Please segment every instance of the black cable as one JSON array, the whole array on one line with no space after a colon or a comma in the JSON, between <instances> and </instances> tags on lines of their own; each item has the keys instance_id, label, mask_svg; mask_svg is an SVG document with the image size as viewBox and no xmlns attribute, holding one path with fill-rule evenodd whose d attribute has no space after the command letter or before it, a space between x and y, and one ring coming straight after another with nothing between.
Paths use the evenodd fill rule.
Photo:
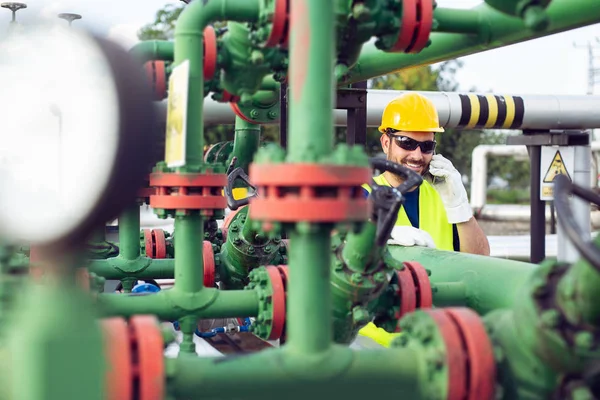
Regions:
<instances>
[{"instance_id":1,"label":"black cable","mask_svg":"<svg viewBox=\"0 0 600 400\"><path fill-rule=\"evenodd\" d=\"M585 259L600 273L600 249L590 240L582 239L588 234L577 223L574 215L569 203L568 199L571 194L600 206L600 196L590 190L574 184L565 175L558 175L554 180L554 202L559 223L573 244Z\"/></svg>"}]
</instances>

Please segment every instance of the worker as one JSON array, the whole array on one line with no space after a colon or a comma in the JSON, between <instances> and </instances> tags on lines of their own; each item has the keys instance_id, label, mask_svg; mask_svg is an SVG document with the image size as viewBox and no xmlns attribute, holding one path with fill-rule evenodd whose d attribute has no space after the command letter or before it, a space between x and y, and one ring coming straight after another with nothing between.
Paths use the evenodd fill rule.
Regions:
<instances>
[{"instance_id":1,"label":"worker","mask_svg":"<svg viewBox=\"0 0 600 400\"><path fill-rule=\"evenodd\" d=\"M402 165L423 176L423 184L406 192L404 198L404 203L399 212L397 220L388 243L407 246L424 246L443 250L485 255L490 255L489 242L473 215L461 175L449 160L435 152L436 147L435 134L443 132L435 106L429 99L419 93L407 92L389 103L384 110L379 130L382 134L380 141L387 159ZM361 335L367 336L384 345L388 346L392 335L370 323L360 331ZM376 184L396 187L402 183L403 179L392 172L387 171L373 179ZM363 185L367 197L371 189L368 185Z\"/></svg>"}]
</instances>

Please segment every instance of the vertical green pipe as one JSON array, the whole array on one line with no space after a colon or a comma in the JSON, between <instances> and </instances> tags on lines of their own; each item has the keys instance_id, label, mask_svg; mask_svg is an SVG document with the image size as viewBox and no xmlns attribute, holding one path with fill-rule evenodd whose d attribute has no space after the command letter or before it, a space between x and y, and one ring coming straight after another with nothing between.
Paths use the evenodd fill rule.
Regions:
<instances>
[{"instance_id":1,"label":"vertical green pipe","mask_svg":"<svg viewBox=\"0 0 600 400\"><path fill-rule=\"evenodd\" d=\"M139 207L137 204L133 204L125 209L118 218L119 228L119 238L120 256L127 260L134 260L140 257L140 226Z\"/></svg>"},{"instance_id":2,"label":"vertical green pipe","mask_svg":"<svg viewBox=\"0 0 600 400\"><path fill-rule=\"evenodd\" d=\"M331 242L330 231L327 227L311 226L300 226L291 232L290 241L295 244L289 248L289 267L290 283L288 287L288 316L287 320L288 342L290 349L301 354L313 354L325 351L332 341L331 294L330 272Z\"/></svg>"},{"instance_id":3,"label":"vertical green pipe","mask_svg":"<svg viewBox=\"0 0 600 400\"><path fill-rule=\"evenodd\" d=\"M184 293L194 293L200 291L203 287L203 260L202 245L204 232L203 229L202 217L197 214L183 216L177 216L175 219L175 232L177 232L177 238L174 242L175 248L175 289Z\"/></svg>"},{"instance_id":4,"label":"vertical green pipe","mask_svg":"<svg viewBox=\"0 0 600 400\"><path fill-rule=\"evenodd\" d=\"M291 1L289 80L290 80L289 115L290 126L288 142L288 162L313 162L332 152L334 140L333 129L334 85L333 73L336 41L334 22L333 2L319 0Z\"/></svg>"},{"instance_id":5,"label":"vertical green pipe","mask_svg":"<svg viewBox=\"0 0 600 400\"><path fill-rule=\"evenodd\" d=\"M244 171L248 172L248 167L252 160L259 146L261 129L260 125L248 122L237 116L235 118L235 130L234 145L232 153L228 162L229 163L234 156L237 157L236 167L240 167L244 169Z\"/></svg>"},{"instance_id":6,"label":"vertical green pipe","mask_svg":"<svg viewBox=\"0 0 600 400\"><path fill-rule=\"evenodd\" d=\"M332 152L334 139L332 110L334 85L333 72L336 41L334 26L334 6L332 1L312 0L291 0L289 81L290 79L290 124L288 162L317 162L324 156ZM331 257L331 226L298 223L291 233L290 241L295 245L290 248L289 259L290 284L288 288L288 312L287 325L289 350L301 354L313 354L323 352L330 346L332 339L330 265Z\"/></svg>"},{"instance_id":7,"label":"vertical green pipe","mask_svg":"<svg viewBox=\"0 0 600 400\"><path fill-rule=\"evenodd\" d=\"M254 22L258 20L260 8L259 0L213 0L211 1L195 1L190 3L181 14L177 22L175 30L175 58L174 65L177 66L188 59L190 68L187 110L186 165L190 167L203 165L203 112L204 90L203 67L203 31L209 23L218 20L225 20Z\"/></svg>"}]
</instances>

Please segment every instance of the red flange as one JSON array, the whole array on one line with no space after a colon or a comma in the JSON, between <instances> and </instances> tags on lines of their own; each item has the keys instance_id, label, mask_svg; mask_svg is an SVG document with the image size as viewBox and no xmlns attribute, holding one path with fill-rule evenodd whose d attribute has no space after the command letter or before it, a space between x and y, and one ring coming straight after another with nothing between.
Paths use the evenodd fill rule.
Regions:
<instances>
[{"instance_id":1,"label":"red flange","mask_svg":"<svg viewBox=\"0 0 600 400\"><path fill-rule=\"evenodd\" d=\"M431 284L429 278L429 276L425 268L419 262L404 262L405 267L410 270L416 289L417 308L431 308L433 305Z\"/></svg>"},{"instance_id":2,"label":"red flange","mask_svg":"<svg viewBox=\"0 0 600 400\"><path fill-rule=\"evenodd\" d=\"M156 209L175 210L202 210L212 213L212 210L227 208L226 199L223 195L223 187L228 183L226 174L201 173L193 174L169 173L154 173L150 175L150 185L157 188L156 194L150 197L150 206Z\"/></svg>"},{"instance_id":3,"label":"red flange","mask_svg":"<svg viewBox=\"0 0 600 400\"><path fill-rule=\"evenodd\" d=\"M467 356L464 349L460 331L445 309L429 309L424 311L430 315L436 323L444 341L446 353L446 361L448 369L448 385L447 400L458 400L466 399L468 394L467 369Z\"/></svg>"},{"instance_id":4,"label":"red flange","mask_svg":"<svg viewBox=\"0 0 600 400\"><path fill-rule=\"evenodd\" d=\"M448 367L448 400L463 400L494 399L496 377L496 368L492 343L487 334L482 320L473 310L466 308L441 308L425 310L435 321L444 340Z\"/></svg>"},{"instance_id":5,"label":"red flange","mask_svg":"<svg viewBox=\"0 0 600 400\"><path fill-rule=\"evenodd\" d=\"M257 122L247 117L241 110L237 102L229 102L230 106L235 114L240 118L246 122L253 124L257 124Z\"/></svg>"},{"instance_id":6,"label":"red flange","mask_svg":"<svg viewBox=\"0 0 600 400\"><path fill-rule=\"evenodd\" d=\"M398 291L397 293L400 304L399 311L396 313L395 318L398 322L405 315L416 310L417 308L417 294L411 271L406 267L399 271L395 271L398 279ZM399 323L396 326L396 332L400 331Z\"/></svg>"},{"instance_id":7,"label":"red flange","mask_svg":"<svg viewBox=\"0 0 600 400\"><path fill-rule=\"evenodd\" d=\"M204 66L203 75L205 80L210 80L214 77L217 67L217 57L218 53L217 42L217 38L215 30L212 26L207 26L204 31L204 45L203 49L204 61Z\"/></svg>"},{"instance_id":8,"label":"red flange","mask_svg":"<svg viewBox=\"0 0 600 400\"><path fill-rule=\"evenodd\" d=\"M468 372L469 388L467 400L492 399L494 398L496 375L496 367L493 346L486 332L485 327L480 317L473 311L467 308L448 308L446 311L454 321L456 325L460 328L467 352L468 364Z\"/></svg>"},{"instance_id":9,"label":"red flange","mask_svg":"<svg viewBox=\"0 0 600 400\"><path fill-rule=\"evenodd\" d=\"M370 180L371 172L368 167L312 164L250 164L250 179L256 185L261 196L252 199L249 212L251 218L268 222L301 222L330 223L346 221L363 221L368 219L371 205L364 197L361 190L361 185Z\"/></svg>"},{"instance_id":10,"label":"red flange","mask_svg":"<svg viewBox=\"0 0 600 400\"><path fill-rule=\"evenodd\" d=\"M160 259L165 259L167 255L166 240L164 230L160 229L152 229L152 233L154 245L154 257L151 258Z\"/></svg>"},{"instance_id":11,"label":"red flange","mask_svg":"<svg viewBox=\"0 0 600 400\"><path fill-rule=\"evenodd\" d=\"M235 216L239 211L243 209L248 206L243 206L231 212L224 218L224 220L223 225L221 229L223 237L223 241L227 241L227 234L229 227Z\"/></svg>"},{"instance_id":12,"label":"red flange","mask_svg":"<svg viewBox=\"0 0 600 400\"><path fill-rule=\"evenodd\" d=\"M424 49L428 42L431 33L433 22L433 0L396 0L402 2L402 17L401 26L396 43L391 47L390 51L396 52L417 53Z\"/></svg>"},{"instance_id":13,"label":"red flange","mask_svg":"<svg viewBox=\"0 0 600 400\"><path fill-rule=\"evenodd\" d=\"M101 324L103 332L107 369L105 380L106 400L128 400L133 398L133 382L132 359L130 343L131 343L129 331L126 321L122 318L116 318L102 319Z\"/></svg>"},{"instance_id":14,"label":"red flange","mask_svg":"<svg viewBox=\"0 0 600 400\"><path fill-rule=\"evenodd\" d=\"M134 374L137 374L139 396L139 400L163 400L165 393L165 379L163 338L157 321L154 316L140 315L135 315L130 320L130 328L132 343L134 370Z\"/></svg>"},{"instance_id":15,"label":"red flange","mask_svg":"<svg viewBox=\"0 0 600 400\"><path fill-rule=\"evenodd\" d=\"M167 97L166 70L164 61L152 61L145 64L146 72L149 79L153 87L155 98L155 100L162 100Z\"/></svg>"},{"instance_id":16,"label":"red flange","mask_svg":"<svg viewBox=\"0 0 600 400\"><path fill-rule=\"evenodd\" d=\"M203 241L203 257L204 279L204 287L215 287L215 276L216 268L215 264L214 253L212 245L210 241Z\"/></svg>"},{"instance_id":17,"label":"red flange","mask_svg":"<svg viewBox=\"0 0 600 400\"><path fill-rule=\"evenodd\" d=\"M144 237L145 249L146 257L150 258L154 258L154 242L152 232L150 229L143 229Z\"/></svg>"},{"instance_id":18,"label":"red flange","mask_svg":"<svg viewBox=\"0 0 600 400\"><path fill-rule=\"evenodd\" d=\"M281 275L284 286L286 302L286 306L288 303L287 296L287 292L289 283L289 279L288 266L286 265L279 265L277 267ZM280 344L284 344L287 339L287 319L286 317L284 324L283 332L280 338Z\"/></svg>"},{"instance_id":19,"label":"red flange","mask_svg":"<svg viewBox=\"0 0 600 400\"><path fill-rule=\"evenodd\" d=\"M235 96L224 89L222 91L221 102L228 102L237 103L240 99L240 97L239 96Z\"/></svg>"},{"instance_id":20,"label":"red flange","mask_svg":"<svg viewBox=\"0 0 600 400\"><path fill-rule=\"evenodd\" d=\"M276 0L272 20L271 32L265 44L266 47L275 47L279 45L287 46L289 31L289 0Z\"/></svg>"},{"instance_id":21,"label":"red flange","mask_svg":"<svg viewBox=\"0 0 600 400\"><path fill-rule=\"evenodd\" d=\"M277 340L282 336L284 329L286 317L286 297L285 288L280 270L275 266L268 266L267 268L273 293L272 298L272 320L271 331L268 340Z\"/></svg>"}]
</instances>

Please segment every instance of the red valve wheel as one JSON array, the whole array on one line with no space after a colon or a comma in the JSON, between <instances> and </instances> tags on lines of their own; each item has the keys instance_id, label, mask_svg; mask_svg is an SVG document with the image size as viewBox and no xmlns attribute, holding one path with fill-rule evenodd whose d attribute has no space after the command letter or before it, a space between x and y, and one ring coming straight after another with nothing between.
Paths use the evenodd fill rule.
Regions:
<instances>
[{"instance_id":1,"label":"red valve wheel","mask_svg":"<svg viewBox=\"0 0 600 400\"><path fill-rule=\"evenodd\" d=\"M289 282L288 266L286 265L280 265L278 266L277 267L282 277L283 282L285 291L286 302L286 306L288 304L287 301L287 293ZM287 318L284 323L283 333L282 334L280 338L280 344L284 344L287 339Z\"/></svg>"},{"instance_id":2,"label":"red valve wheel","mask_svg":"<svg viewBox=\"0 0 600 400\"><path fill-rule=\"evenodd\" d=\"M402 6L402 17L401 26L397 40L390 50L394 52L402 52L408 49L412 42L415 31L418 27L417 22L417 0L396 0L401 2Z\"/></svg>"},{"instance_id":3,"label":"red valve wheel","mask_svg":"<svg viewBox=\"0 0 600 400\"><path fill-rule=\"evenodd\" d=\"M162 229L152 229L152 234L154 242L155 247L154 257L152 258L159 259L165 259L167 254L166 241L165 234Z\"/></svg>"},{"instance_id":4,"label":"red valve wheel","mask_svg":"<svg viewBox=\"0 0 600 400\"><path fill-rule=\"evenodd\" d=\"M214 253L212 245L210 241L203 241L203 250L204 286L207 287L215 287L215 276L216 268L215 264Z\"/></svg>"},{"instance_id":5,"label":"red valve wheel","mask_svg":"<svg viewBox=\"0 0 600 400\"><path fill-rule=\"evenodd\" d=\"M432 30L433 22L433 0L419 0L417 7L418 11L417 13L420 17L420 21L418 21L417 36L408 52L411 53L418 53L426 47Z\"/></svg>"},{"instance_id":6,"label":"red valve wheel","mask_svg":"<svg viewBox=\"0 0 600 400\"><path fill-rule=\"evenodd\" d=\"M205 80L209 80L213 78L215 74L217 67L217 54L218 56L217 38L215 30L212 26L207 26L204 31L204 69L203 74Z\"/></svg>"},{"instance_id":7,"label":"red valve wheel","mask_svg":"<svg viewBox=\"0 0 600 400\"><path fill-rule=\"evenodd\" d=\"M415 284L417 292L416 294L417 302L417 308L431 308L433 304L432 297L432 290L428 274L426 270L420 263L416 262L405 262L403 265L411 271Z\"/></svg>"},{"instance_id":8,"label":"red valve wheel","mask_svg":"<svg viewBox=\"0 0 600 400\"><path fill-rule=\"evenodd\" d=\"M138 375L139 389L139 400L161 400L164 398L165 386L165 374L163 350L163 338L157 321L154 316L140 315L136 315L130 319L130 325L133 349L135 352L133 360L138 363L134 367Z\"/></svg>"},{"instance_id":9,"label":"red valve wheel","mask_svg":"<svg viewBox=\"0 0 600 400\"><path fill-rule=\"evenodd\" d=\"M240 98L237 96L235 96L224 89L222 91L222 98L221 102L230 102L234 103L238 101L239 101Z\"/></svg>"},{"instance_id":10,"label":"red valve wheel","mask_svg":"<svg viewBox=\"0 0 600 400\"><path fill-rule=\"evenodd\" d=\"M113 318L103 319L101 323L104 339L104 344L107 362L107 368L105 380L106 400L119 400L124 399L128 400L133 398L133 376L129 329L125 320L120 318Z\"/></svg>"},{"instance_id":11,"label":"red valve wheel","mask_svg":"<svg viewBox=\"0 0 600 400\"><path fill-rule=\"evenodd\" d=\"M287 45L289 31L289 0L276 0L272 22L271 32L265 44L266 47L274 47L278 45Z\"/></svg>"},{"instance_id":12,"label":"red valve wheel","mask_svg":"<svg viewBox=\"0 0 600 400\"><path fill-rule=\"evenodd\" d=\"M469 366L468 371L468 382L469 391L467 400L491 399L495 397L494 396L496 377L496 367L493 347L488 336L484 325L480 317L473 311L467 308L446 308L445 311L459 328L466 348Z\"/></svg>"},{"instance_id":13,"label":"red valve wheel","mask_svg":"<svg viewBox=\"0 0 600 400\"><path fill-rule=\"evenodd\" d=\"M154 248L154 242L152 232L150 229L143 229L144 237L145 249L146 257L151 258L153 258Z\"/></svg>"},{"instance_id":14,"label":"red valve wheel","mask_svg":"<svg viewBox=\"0 0 600 400\"><path fill-rule=\"evenodd\" d=\"M445 309L428 309L423 311L430 315L436 323L444 341L446 353L446 359L448 370L448 388L447 399L452 400L467 399L467 360L461 337L461 333L459 329Z\"/></svg>"},{"instance_id":15,"label":"red valve wheel","mask_svg":"<svg viewBox=\"0 0 600 400\"><path fill-rule=\"evenodd\" d=\"M286 297L285 288L280 270L275 266L268 266L267 268L273 292L272 299L272 320L271 331L268 340L277 340L282 336L285 324L286 314Z\"/></svg>"},{"instance_id":16,"label":"red valve wheel","mask_svg":"<svg viewBox=\"0 0 600 400\"><path fill-rule=\"evenodd\" d=\"M400 303L400 309L395 317L398 322L404 315L417 310L417 294L412 274L409 268L405 266L405 268L400 271L396 271L398 282L398 296ZM397 325L396 332L400 331L399 325Z\"/></svg>"}]
</instances>

